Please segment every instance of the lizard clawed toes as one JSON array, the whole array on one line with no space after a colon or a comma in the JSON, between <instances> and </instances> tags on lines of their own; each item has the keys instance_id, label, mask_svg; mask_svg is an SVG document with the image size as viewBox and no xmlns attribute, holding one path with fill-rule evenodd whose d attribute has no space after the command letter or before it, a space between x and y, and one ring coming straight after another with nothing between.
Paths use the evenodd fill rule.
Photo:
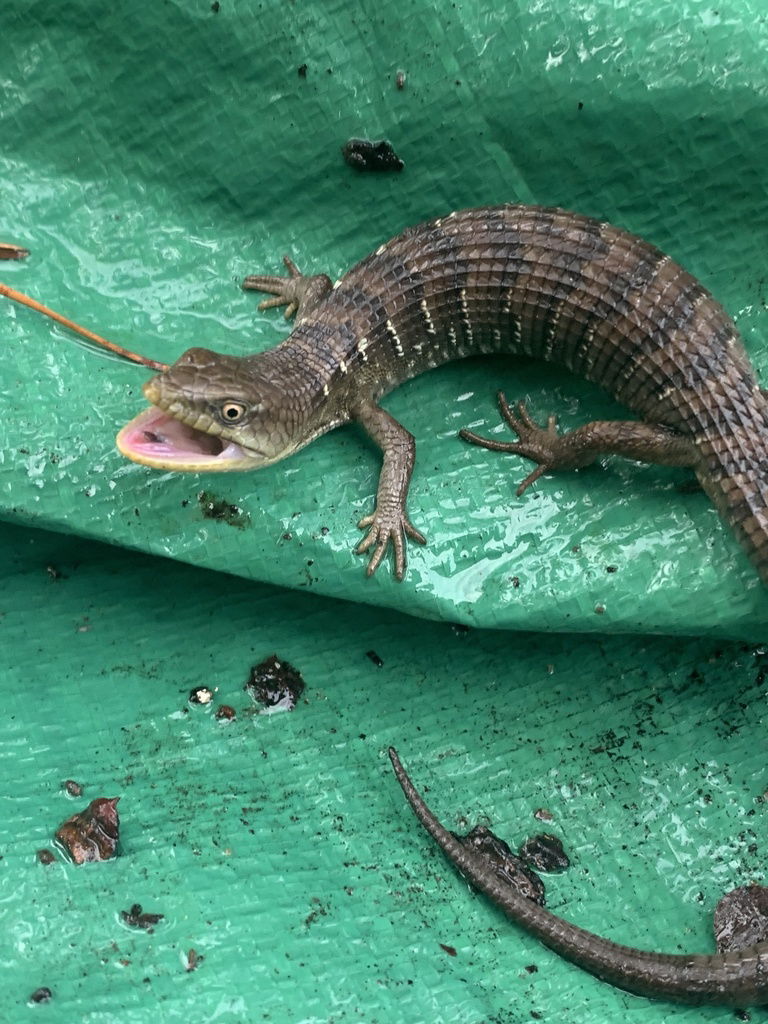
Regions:
<instances>
[{"instance_id":1,"label":"lizard clawed toes","mask_svg":"<svg viewBox=\"0 0 768 1024\"><path fill-rule=\"evenodd\" d=\"M286 319L290 319L297 311L302 291L305 286L299 284L304 277L289 256L285 255L282 260L289 272L289 278L270 275L250 275L243 280L242 287L246 290L254 290L268 293L274 296L259 303L258 309L262 311L283 305L287 306L284 314Z\"/></svg>"},{"instance_id":2,"label":"lizard clawed toes","mask_svg":"<svg viewBox=\"0 0 768 1024\"><path fill-rule=\"evenodd\" d=\"M369 531L355 549L356 554L364 554L373 546L374 550L366 569L366 575L371 576L378 569L391 543L394 554L394 575L399 582L404 578L406 565L406 537L422 544L426 544L426 537L412 525L404 511L397 510L387 514L376 512L361 519L358 523L358 527Z\"/></svg>"},{"instance_id":3,"label":"lizard clawed toes","mask_svg":"<svg viewBox=\"0 0 768 1024\"><path fill-rule=\"evenodd\" d=\"M486 449L520 455L538 463L537 468L523 480L516 490L517 497L522 495L527 488L544 474L559 467L561 439L557 432L556 416L549 416L546 427L539 426L528 413L525 403L521 401L517 403L514 411L510 406L503 392L499 391L497 397L502 417L514 433L518 436L519 440L509 442L483 437L464 428L458 433L462 439Z\"/></svg>"},{"instance_id":4,"label":"lizard clawed toes","mask_svg":"<svg viewBox=\"0 0 768 1024\"><path fill-rule=\"evenodd\" d=\"M297 313L304 314L326 296L331 287L331 282L327 275L303 275L289 256L284 255L283 262L289 273L288 278L272 275L249 275L243 280L242 289L265 292L275 297L262 300L257 308L262 311L283 305L287 307L284 314L286 319L290 319Z\"/></svg>"}]
</instances>

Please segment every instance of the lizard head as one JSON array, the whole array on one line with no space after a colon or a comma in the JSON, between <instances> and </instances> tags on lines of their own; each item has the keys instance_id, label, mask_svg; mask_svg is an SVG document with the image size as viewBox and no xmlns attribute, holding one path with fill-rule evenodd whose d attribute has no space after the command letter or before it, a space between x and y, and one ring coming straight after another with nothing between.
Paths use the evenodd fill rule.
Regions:
<instances>
[{"instance_id":1,"label":"lizard head","mask_svg":"<svg viewBox=\"0 0 768 1024\"><path fill-rule=\"evenodd\" d=\"M115 440L119 451L133 461L155 468L180 471L223 471L256 468L271 464L290 454L304 442L293 438L300 430L299 418L283 390L277 387L269 372L269 363L258 356L236 357L218 354L203 348L193 348L184 353L170 368L148 381L142 390L151 405L121 429Z\"/></svg>"}]
</instances>

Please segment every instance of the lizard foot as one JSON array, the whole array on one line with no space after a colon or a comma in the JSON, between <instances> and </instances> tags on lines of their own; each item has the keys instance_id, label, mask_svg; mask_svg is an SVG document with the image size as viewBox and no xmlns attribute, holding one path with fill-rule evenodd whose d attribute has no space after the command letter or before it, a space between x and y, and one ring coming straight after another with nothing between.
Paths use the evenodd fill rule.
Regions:
<instances>
[{"instance_id":1,"label":"lizard foot","mask_svg":"<svg viewBox=\"0 0 768 1024\"><path fill-rule=\"evenodd\" d=\"M544 474L556 469L571 468L563 459L562 438L557 434L556 417L549 415L546 427L541 427L531 418L523 402L517 402L516 412L512 411L503 392L499 391L497 396L501 413L504 419L518 437L518 441L506 442L480 436L466 429L460 431L459 436L470 443L492 450L520 455L538 463L538 467L521 482L516 491L517 496L522 495L527 488Z\"/></svg>"},{"instance_id":2,"label":"lizard foot","mask_svg":"<svg viewBox=\"0 0 768 1024\"><path fill-rule=\"evenodd\" d=\"M267 275L251 275L245 278L242 285L243 289L265 292L275 296L259 303L259 311L285 305L285 318L289 319L299 310L305 312L307 308L319 302L331 290L331 282L327 275L303 275L287 254L282 260L289 272L289 278Z\"/></svg>"},{"instance_id":3,"label":"lizard foot","mask_svg":"<svg viewBox=\"0 0 768 1024\"><path fill-rule=\"evenodd\" d=\"M380 513L377 509L373 514L365 517L359 521L358 527L369 531L354 551L358 554L363 554L373 547L374 549L366 569L366 575L371 576L380 565L391 542L394 552L394 574L397 580L401 582L404 577L406 565L406 537L425 545L426 539L412 524L403 510L398 509L385 513Z\"/></svg>"}]
</instances>

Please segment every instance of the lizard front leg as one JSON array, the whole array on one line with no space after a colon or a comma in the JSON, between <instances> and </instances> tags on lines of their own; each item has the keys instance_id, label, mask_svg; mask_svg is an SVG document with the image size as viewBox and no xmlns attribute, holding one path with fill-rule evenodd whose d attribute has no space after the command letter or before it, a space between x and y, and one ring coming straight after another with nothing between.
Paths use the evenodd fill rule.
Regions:
<instances>
[{"instance_id":1,"label":"lizard front leg","mask_svg":"<svg viewBox=\"0 0 768 1024\"><path fill-rule=\"evenodd\" d=\"M664 426L637 421L594 421L561 435L557 433L555 416L550 416L545 429L533 421L522 402L517 404L516 412L512 411L503 392L498 392L498 400L502 416L518 437L518 441L506 442L480 436L463 428L458 436L471 443L490 450L519 454L539 464L519 485L515 493L519 496L543 474L554 471L580 468L591 464L600 454L613 454L640 461L663 465L694 467L699 458L693 441Z\"/></svg>"},{"instance_id":2,"label":"lizard front leg","mask_svg":"<svg viewBox=\"0 0 768 1024\"><path fill-rule=\"evenodd\" d=\"M383 461L378 484L375 511L358 522L359 529L368 529L368 533L356 548L356 553L362 554L374 548L366 572L370 576L377 570L391 543L394 553L394 574L399 581L404 578L406 563L406 537L424 545L427 539L410 523L405 506L415 458L415 442L413 436L383 409L372 401L361 402L351 410L351 418L360 424L383 453Z\"/></svg>"},{"instance_id":3,"label":"lizard front leg","mask_svg":"<svg viewBox=\"0 0 768 1024\"><path fill-rule=\"evenodd\" d=\"M254 290L273 294L273 298L263 300L257 308L264 310L277 306L286 305L285 318L289 319L297 312L299 319L312 311L331 291L332 283L328 275L303 275L287 254L282 260L289 272L289 278L267 275L252 275L245 278L242 285L245 290Z\"/></svg>"}]
</instances>

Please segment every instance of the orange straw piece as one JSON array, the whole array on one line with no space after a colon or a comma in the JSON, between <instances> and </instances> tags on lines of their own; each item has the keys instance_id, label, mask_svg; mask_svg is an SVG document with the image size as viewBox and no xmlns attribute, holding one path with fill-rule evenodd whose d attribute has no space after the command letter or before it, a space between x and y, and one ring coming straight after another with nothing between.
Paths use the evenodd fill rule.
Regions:
<instances>
[{"instance_id":1,"label":"orange straw piece","mask_svg":"<svg viewBox=\"0 0 768 1024\"><path fill-rule=\"evenodd\" d=\"M0 296L4 296L41 313L96 344L128 360L162 372L169 368L167 364L150 359L137 354L105 339L59 314L28 296L0 282Z\"/></svg>"}]
</instances>

